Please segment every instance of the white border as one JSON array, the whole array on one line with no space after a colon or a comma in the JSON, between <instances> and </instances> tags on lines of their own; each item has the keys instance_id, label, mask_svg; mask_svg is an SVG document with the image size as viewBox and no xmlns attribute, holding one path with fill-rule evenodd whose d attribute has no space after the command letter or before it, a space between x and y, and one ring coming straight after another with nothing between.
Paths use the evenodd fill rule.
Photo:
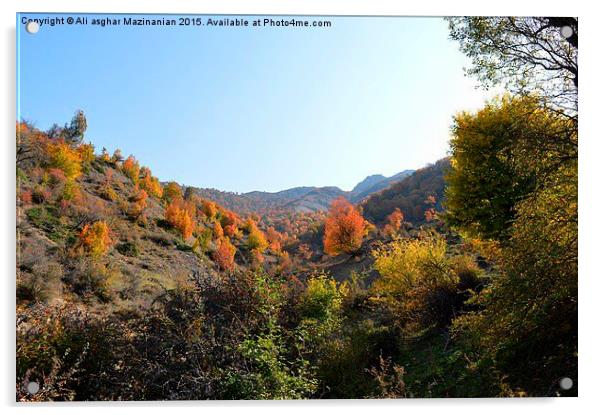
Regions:
<instances>
[{"instance_id":1,"label":"white border","mask_svg":"<svg viewBox=\"0 0 602 415\"><path fill-rule=\"evenodd\" d=\"M3 125L1 182L3 191L0 250L4 272L2 276L2 317L1 321L3 370L0 382L1 401L10 413L40 411L51 413L105 413L108 405L112 410L163 414L167 411L192 412L263 414L306 414L310 412L343 411L350 414L364 414L369 411L390 412L461 414L478 413L494 414L544 412L553 414L588 413L600 410L601 378L600 356L602 351L599 302L602 295L599 246L602 237L600 211L602 206L601 189L600 101L602 94L600 86L600 14L593 1L519 0L506 0L498 2L472 2L468 0L436 0L416 2L373 0L369 1L347 0L289 0L223 0L219 1L153 0L139 1L109 0L95 1L55 0L51 2L39 0L3 0L0 4L2 11L2 82L5 95L0 102ZM580 137L580 226L579 371L579 398L505 400L479 399L388 401L241 402L117 403L18 405L14 404L14 343L15 339L14 320L15 290L14 278L15 262L15 216L14 129L16 117L15 104L15 15L16 11L33 12L79 12L251 14L399 15L562 15L578 16L580 20L580 110L581 114Z\"/></svg>"}]
</instances>

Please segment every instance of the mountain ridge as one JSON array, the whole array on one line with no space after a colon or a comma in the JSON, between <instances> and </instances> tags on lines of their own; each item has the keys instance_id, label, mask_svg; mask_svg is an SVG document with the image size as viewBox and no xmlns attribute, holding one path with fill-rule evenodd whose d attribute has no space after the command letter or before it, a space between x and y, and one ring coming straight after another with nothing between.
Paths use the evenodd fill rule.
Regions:
<instances>
[{"instance_id":1,"label":"mountain ridge","mask_svg":"<svg viewBox=\"0 0 602 415\"><path fill-rule=\"evenodd\" d=\"M345 191L336 186L299 186L274 192L260 191L252 191L243 193L229 192L211 188L201 188L193 186L186 187L201 197L216 201L227 208L241 213L262 212L272 209L282 209L297 212L314 212L322 210L327 210L333 200L341 196L346 198L353 203L357 203L369 196L388 187L393 184L400 181L413 174L416 171L407 169L389 177L379 174L369 175L361 181L350 191Z\"/></svg>"}]
</instances>

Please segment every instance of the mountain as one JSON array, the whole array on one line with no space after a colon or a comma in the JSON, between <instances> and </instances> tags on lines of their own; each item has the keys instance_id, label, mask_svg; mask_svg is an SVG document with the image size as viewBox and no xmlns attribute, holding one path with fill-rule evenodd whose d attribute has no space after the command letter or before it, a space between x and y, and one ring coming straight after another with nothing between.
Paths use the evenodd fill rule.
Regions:
<instances>
[{"instance_id":1,"label":"mountain","mask_svg":"<svg viewBox=\"0 0 602 415\"><path fill-rule=\"evenodd\" d=\"M412 175L415 171L413 170L405 170L388 178L381 175L375 175L369 176L357 185L354 188L351 193L351 201L355 203L361 202L365 198L390 186L394 183L400 182L407 177Z\"/></svg>"},{"instance_id":2,"label":"mountain","mask_svg":"<svg viewBox=\"0 0 602 415\"><path fill-rule=\"evenodd\" d=\"M269 210L281 209L293 212L312 212L327 210L333 200L341 196L345 197L353 203L357 203L374 193L381 191L411 175L415 170L405 170L390 177L386 177L382 175L372 175L367 177L355 186L352 191L346 192L335 186L319 187L297 187L276 192L255 191L244 193L227 192L215 189L190 187L190 189L200 197L212 200L229 209L241 213L263 213Z\"/></svg>"},{"instance_id":3,"label":"mountain","mask_svg":"<svg viewBox=\"0 0 602 415\"><path fill-rule=\"evenodd\" d=\"M450 166L449 158L444 158L431 165L422 168L378 193L373 193L361 203L364 216L373 223L383 223L388 215L398 208L403 212L406 221L413 222L423 222L426 209L433 207L437 210L441 210L441 205L444 195L445 175ZM434 205L426 200L431 196L435 198Z\"/></svg>"},{"instance_id":4,"label":"mountain","mask_svg":"<svg viewBox=\"0 0 602 415\"><path fill-rule=\"evenodd\" d=\"M368 190L372 187L378 183L383 181L387 179L385 176L378 174L368 176L360 182L352 189L351 193L356 194L362 193Z\"/></svg>"}]
</instances>

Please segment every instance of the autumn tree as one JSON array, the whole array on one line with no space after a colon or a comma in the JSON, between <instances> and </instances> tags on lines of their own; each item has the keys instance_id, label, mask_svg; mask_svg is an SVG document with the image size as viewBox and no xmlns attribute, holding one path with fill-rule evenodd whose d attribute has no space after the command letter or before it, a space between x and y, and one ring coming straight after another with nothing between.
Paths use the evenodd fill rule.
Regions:
<instances>
[{"instance_id":1,"label":"autumn tree","mask_svg":"<svg viewBox=\"0 0 602 415\"><path fill-rule=\"evenodd\" d=\"M81 245L88 254L95 257L99 257L105 254L110 248L113 243L109 226L105 221L98 221L93 223L84 225L79 234L79 238Z\"/></svg>"},{"instance_id":2,"label":"autumn tree","mask_svg":"<svg viewBox=\"0 0 602 415\"><path fill-rule=\"evenodd\" d=\"M164 187L163 192L163 199L167 201L167 202L171 202L178 199L182 199L183 198L182 191L180 187L177 183L172 181L173 182L170 182Z\"/></svg>"},{"instance_id":3,"label":"autumn tree","mask_svg":"<svg viewBox=\"0 0 602 415\"><path fill-rule=\"evenodd\" d=\"M396 208L391 214L387 216L387 222L383 230L385 234L391 236L397 233L401 228L404 218L403 214L399 208Z\"/></svg>"},{"instance_id":4,"label":"autumn tree","mask_svg":"<svg viewBox=\"0 0 602 415\"><path fill-rule=\"evenodd\" d=\"M131 203L129 211L130 216L134 218L139 218L143 213L147 206L147 202L148 196L147 192L143 189L139 189L135 193L130 200Z\"/></svg>"},{"instance_id":5,"label":"autumn tree","mask_svg":"<svg viewBox=\"0 0 602 415\"><path fill-rule=\"evenodd\" d=\"M234 260L236 249L229 239L225 237L222 238L217 241L217 248L213 255L213 259L221 270L229 270L233 269L234 265Z\"/></svg>"},{"instance_id":6,"label":"autumn tree","mask_svg":"<svg viewBox=\"0 0 602 415\"><path fill-rule=\"evenodd\" d=\"M365 220L354 206L349 203L345 198L339 197L332 202L328 215L325 222L324 245L324 251L329 255L337 255L341 253L354 253L358 251L361 246L365 229Z\"/></svg>"},{"instance_id":7,"label":"autumn tree","mask_svg":"<svg viewBox=\"0 0 602 415\"><path fill-rule=\"evenodd\" d=\"M222 227L219 221L216 221L213 226L213 231L214 239L218 240L224 237L224 232Z\"/></svg>"},{"instance_id":8,"label":"autumn tree","mask_svg":"<svg viewBox=\"0 0 602 415\"><path fill-rule=\"evenodd\" d=\"M183 239L185 240L191 237L194 227L194 223L192 217L187 209L184 202L181 200L175 200L169 203L165 210L165 220L172 226L179 231Z\"/></svg>"},{"instance_id":9,"label":"autumn tree","mask_svg":"<svg viewBox=\"0 0 602 415\"><path fill-rule=\"evenodd\" d=\"M266 233L266 237L268 241L270 249L275 252L280 252L282 248L282 245L283 237L274 227L270 226L267 230Z\"/></svg>"},{"instance_id":10,"label":"autumn tree","mask_svg":"<svg viewBox=\"0 0 602 415\"><path fill-rule=\"evenodd\" d=\"M123 163L122 170L127 177L131 179L133 183L137 183L139 179L140 171L140 166L138 162L134 156L130 155Z\"/></svg>"},{"instance_id":11,"label":"autumn tree","mask_svg":"<svg viewBox=\"0 0 602 415\"><path fill-rule=\"evenodd\" d=\"M94 146L90 143L86 143L84 144L80 144L77 148L78 152L80 153L80 157L83 165L85 169L88 169L90 165L95 158L94 150Z\"/></svg>"},{"instance_id":12,"label":"autumn tree","mask_svg":"<svg viewBox=\"0 0 602 415\"><path fill-rule=\"evenodd\" d=\"M48 153L50 160L50 167L55 167L63 171L68 180L75 180L82 174L82 158L80 153L77 149L62 141L58 141L48 145Z\"/></svg>"},{"instance_id":13,"label":"autumn tree","mask_svg":"<svg viewBox=\"0 0 602 415\"><path fill-rule=\"evenodd\" d=\"M140 187L146 191L150 195L158 198L162 198L163 194L163 188L159 181L156 177L153 177L151 172L148 167L142 167L140 170L140 179L139 183Z\"/></svg>"},{"instance_id":14,"label":"autumn tree","mask_svg":"<svg viewBox=\"0 0 602 415\"><path fill-rule=\"evenodd\" d=\"M211 220L216 217L217 212L217 208L215 203L209 200L208 200L203 199L201 203L201 208L204 215L210 220Z\"/></svg>"},{"instance_id":15,"label":"autumn tree","mask_svg":"<svg viewBox=\"0 0 602 415\"><path fill-rule=\"evenodd\" d=\"M247 241L247 245L248 249L252 251L257 251L260 255L268 246L268 242L265 236L261 230L257 226L253 221L250 226L249 233Z\"/></svg>"}]
</instances>

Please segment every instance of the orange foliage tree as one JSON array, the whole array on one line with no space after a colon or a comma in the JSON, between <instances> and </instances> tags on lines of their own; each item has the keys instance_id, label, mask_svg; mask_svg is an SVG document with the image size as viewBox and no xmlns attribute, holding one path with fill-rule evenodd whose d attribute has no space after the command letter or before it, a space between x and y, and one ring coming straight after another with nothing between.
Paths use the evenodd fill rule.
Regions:
<instances>
[{"instance_id":1,"label":"orange foliage tree","mask_svg":"<svg viewBox=\"0 0 602 415\"><path fill-rule=\"evenodd\" d=\"M220 222L215 222L213 229L214 238L217 240L221 239L224 235L224 232Z\"/></svg>"},{"instance_id":2,"label":"orange foliage tree","mask_svg":"<svg viewBox=\"0 0 602 415\"><path fill-rule=\"evenodd\" d=\"M398 207L391 214L387 216L387 223L384 228L385 235L391 236L398 232L401 228L404 218L403 214Z\"/></svg>"},{"instance_id":3,"label":"orange foliage tree","mask_svg":"<svg viewBox=\"0 0 602 415\"><path fill-rule=\"evenodd\" d=\"M233 269L234 265L234 258L236 250L234 246L229 240L228 238L221 238L218 242L217 248L213 255L214 260L220 269L225 270L229 270Z\"/></svg>"},{"instance_id":4,"label":"orange foliage tree","mask_svg":"<svg viewBox=\"0 0 602 415\"><path fill-rule=\"evenodd\" d=\"M215 203L209 200L202 200L201 205L201 209L203 213L207 218L211 220L212 219L216 216L217 212L217 208Z\"/></svg>"},{"instance_id":5,"label":"orange foliage tree","mask_svg":"<svg viewBox=\"0 0 602 415\"><path fill-rule=\"evenodd\" d=\"M365 230L365 220L354 206L349 203L345 198L339 197L332 202L328 215L325 221L324 250L328 255L337 255L341 253L354 253L358 251L361 246Z\"/></svg>"},{"instance_id":6,"label":"orange foliage tree","mask_svg":"<svg viewBox=\"0 0 602 415\"><path fill-rule=\"evenodd\" d=\"M139 184L141 188L145 190L149 195L159 198L163 197L163 189L158 179L152 176L150 169L146 167L142 167L140 170L140 180Z\"/></svg>"},{"instance_id":7,"label":"orange foliage tree","mask_svg":"<svg viewBox=\"0 0 602 415\"><path fill-rule=\"evenodd\" d=\"M132 154L123 162L122 170L126 176L130 178L132 182L137 183L139 179L140 171L140 167L138 162Z\"/></svg>"},{"instance_id":8,"label":"orange foliage tree","mask_svg":"<svg viewBox=\"0 0 602 415\"><path fill-rule=\"evenodd\" d=\"M181 200L174 200L173 202L169 203L165 210L165 218L168 223L180 232L183 239L191 238L194 227L192 217L187 209L186 204Z\"/></svg>"},{"instance_id":9,"label":"orange foliage tree","mask_svg":"<svg viewBox=\"0 0 602 415\"><path fill-rule=\"evenodd\" d=\"M139 218L143 213L147 206L147 202L148 194L144 189L140 189L134 195L131 199L132 203L129 210L129 214L134 218Z\"/></svg>"},{"instance_id":10,"label":"orange foliage tree","mask_svg":"<svg viewBox=\"0 0 602 415\"><path fill-rule=\"evenodd\" d=\"M268 227L266 234L270 249L275 252L280 252L282 247L282 243L283 237L274 227Z\"/></svg>"},{"instance_id":11,"label":"orange foliage tree","mask_svg":"<svg viewBox=\"0 0 602 415\"><path fill-rule=\"evenodd\" d=\"M92 256L99 257L105 254L111 246L113 242L110 229L108 225L105 221L98 221L91 224L86 224L81 231L79 235L80 242L86 252Z\"/></svg>"}]
</instances>

